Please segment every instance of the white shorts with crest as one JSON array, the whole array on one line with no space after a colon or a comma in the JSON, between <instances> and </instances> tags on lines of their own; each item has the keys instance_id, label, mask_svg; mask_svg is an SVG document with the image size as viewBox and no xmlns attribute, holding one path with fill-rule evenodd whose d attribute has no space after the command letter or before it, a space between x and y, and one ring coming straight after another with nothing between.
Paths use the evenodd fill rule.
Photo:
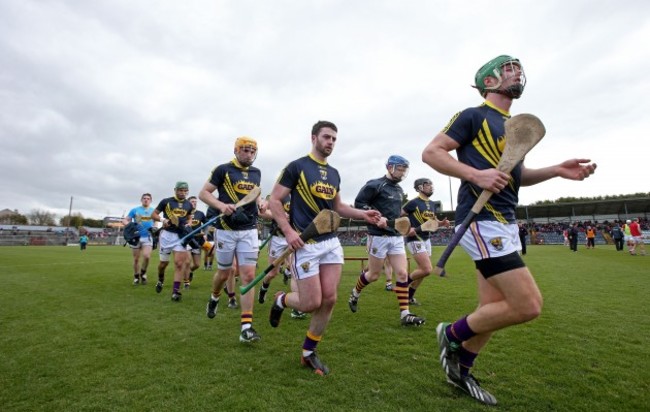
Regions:
<instances>
[{"instance_id":1,"label":"white shorts with crest","mask_svg":"<svg viewBox=\"0 0 650 412\"><path fill-rule=\"evenodd\" d=\"M189 246L185 247L180 244L178 234L166 230L162 230L160 234L159 241L159 253L160 261L166 262L170 262L170 256L172 252L185 252L189 250Z\"/></svg>"},{"instance_id":2,"label":"white shorts with crest","mask_svg":"<svg viewBox=\"0 0 650 412\"><path fill-rule=\"evenodd\" d=\"M337 236L314 244L307 243L301 248L294 252L294 258L292 262L292 273L294 273L297 279L305 279L319 274L320 264L338 264L343 265L344 261L343 249Z\"/></svg>"},{"instance_id":3,"label":"white shorts with crest","mask_svg":"<svg viewBox=\"0 0 650 412\"><path fill-rule=\"evenodd\" d=\"M509 224L505 224L494 221L480 221L472 223L462 238L460 244L474 261L503 256L516 252L521 251L521 245L519 235L519 229L517 223Z\"/></svg>"},{"instance_id":4,"label":"white shorts with crest","mask_svg":"<svg viewBox=\"0 0 650 412\"><path fill-rule=\"evenodd\" d=\"M401 236L382 236L368 235L367 250L370 255L382 259L386 258L387 255L406 255L404 243L404 238Z\"/></svg>"},{"instance_id":5,"label":"white shorts with crest","mask_svg":"<svg viewBox=\"0 0 650 412\"><path fill-rule=\"evenodd\" d=\"M271 239L268 251L269 253L269 257L274 260L281 255L288 246L287 242L285 238L281 236L276 236L274 235Z\"/></svg>"},{"instance_id":6,"label":"white shorts with crest","mask_svg":"<svg viewBox=\"0 0 650 412\"><path fill-rule=\"evenodd\" d=\"M259 247L259 242L257 229L233 231L217 229L216 238L216 249L217 265L219 269L228 269L232 267L235 254L236 252L238 265L243 266L256 266L258 257Z\"/></svg>"},{"instance_id":7,"label":"white shorts with crest","mask_svg":"<svg viewBox=\"0 0 650 412\"><path fill-rule=\"evenodd\" d=\"M428 256L431 256L431 244L428 239L424 241L415 240L406 243L406 249L412 254L410 255L415 255L421 253L427 253Z\"/></svg>"}]
</instances>

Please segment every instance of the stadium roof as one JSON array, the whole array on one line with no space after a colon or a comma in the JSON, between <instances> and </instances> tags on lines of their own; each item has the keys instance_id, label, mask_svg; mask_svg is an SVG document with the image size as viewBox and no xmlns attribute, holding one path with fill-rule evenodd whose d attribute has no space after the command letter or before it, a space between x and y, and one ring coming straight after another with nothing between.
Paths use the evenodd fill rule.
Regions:
<instances>
[{"instance_id":1,"label":"stadium roof","mask_svg":"<svg viewBox=\"0 0 650 412\"><path fill-rule=\"evenodd\" d=\"M648 219L650 214L650 197L641 197L643 198L614 199L538 205L521 205L517 207L516 212L517 219L523 220L538 219L564 219L569 220L573 217L590 217L594 220L603 220L615 215L617 219L624 219L630 217L643 217ZM455 211L443 211L438 214L447 218L451 221L455 221Z\"/></svg>"},{"instance_id":2,"label":"stadium roof","mask_svg":"<svg viewBox=\"0 0 650 412\"><path fill-rule=\"evenodd\" d=\"M618 218L637 217L647 217L650 212L650 197L643 198L617 199L553 204L528 206L519 206L516 213L518 219L553 218L569 218L575 216L591 216L598 220L598 216L610 216L614 215Z\"/></svg>"}]
</instances>

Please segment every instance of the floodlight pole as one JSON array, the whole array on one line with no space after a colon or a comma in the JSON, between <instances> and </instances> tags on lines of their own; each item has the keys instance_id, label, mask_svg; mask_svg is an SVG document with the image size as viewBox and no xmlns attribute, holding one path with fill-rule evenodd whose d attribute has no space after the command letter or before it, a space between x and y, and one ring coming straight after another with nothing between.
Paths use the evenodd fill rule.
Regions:
<instances>
[{"instance_id":1,"label":"floodlight pole","mask_svg":"<svg viewBox=\"0 0 650 412\"><path fill-rule=\"evenodd\" d=\"M454 211L453 196L452 192L452 188L451 177L449 176L448 175L449 183L450 200L451 204L451 211Z\"/></svg>"},{"instance_id":2,"label":"floodlight pole","mask_svg":"<svg viewBox=\"0 0 650 412\"><path fill-rule=\"evenodd\" d=\"M72 207L73 203L73 196L71 196L69 208L68 221L67 220L66 235L66 241L68 237L70 232L71 214Z\"/></svg>"}]
</instances>

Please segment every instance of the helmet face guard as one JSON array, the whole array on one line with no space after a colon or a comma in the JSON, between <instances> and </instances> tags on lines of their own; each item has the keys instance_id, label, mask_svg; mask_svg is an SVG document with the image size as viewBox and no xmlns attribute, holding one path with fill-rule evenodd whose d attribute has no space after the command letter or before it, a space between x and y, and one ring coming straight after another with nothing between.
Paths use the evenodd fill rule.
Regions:
<instances>
[{"instance_id":1,"label":"helmet face guard","mask_svg":"<svg viewBox=\"0 0 650 412\"><path fill-rule=\"evenodd\" d=\"M256 140L249 137L244 136L236 139L234 147L234 153L238 161L242 166L247 167L252 165L256 158L258 149ZM249 159L244 158L244 153L252 153L252 157Z\"/></svg>"},{"instance_id":2,"label":"helmet face guard","mask_svg":"<svg viewBox=\"0 0 650 412\"><path fill-rule=\"evenodd\" d=\"M402 156L396 155L391 155L388 159L386 163L386 167L389 174L392 179L398 182L404 180L408 175L410 162ZM402 172L401 176L397 175Z\"/></svg>"},{"instance_id":3,"label":"helmet face guard","mask_svg":"<svg viewBox=\"0 0 650 412\"><path fill-rule=\"evenodd\" d=\"M518 99L523 93L526 83L526 79L523 67L518 59L507 55L502 55L493 59L481 67L477 72L475 76L475 85L472 87L477 88L482 97L486 97L489 92L502 94L514 99ZM512 84L504 89L501 88L504 82L513 77L518 77L519 81ZM490 77L497 79L497 84L489 87L485 85L485 78Z\"/></svg>"},{"instance_id":4,"label":"helmet face guard","mask_svg":"<svg viewBox=\"0 0 650 412\"><path fill-rule=\"evenodd\" d=\"M431 196L433 193L433 185L431 180L427 178L419 178L415 180L414 184L414 188L418 193L422 193L427 196ZM430 188L428 191L425 191L424 186L429 184Z\"/></svg>"}]
</instances>

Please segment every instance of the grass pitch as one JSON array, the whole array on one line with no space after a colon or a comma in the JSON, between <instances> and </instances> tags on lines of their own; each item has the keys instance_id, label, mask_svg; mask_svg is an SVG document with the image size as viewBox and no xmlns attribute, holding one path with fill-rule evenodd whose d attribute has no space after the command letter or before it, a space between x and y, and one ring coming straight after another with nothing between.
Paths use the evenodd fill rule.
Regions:
<instances>
[{"instance_id":1,"label":"grass pitch","mask_svg":"<svg viewBox=\"0 0 650 412\"><path fill-rule=\"evenodd\" d=\"M606 246L572 253L563 246L531 246L525 258L546 298L542 315L537 321L499 331L477 360L474 372L484 386L498 398L498 407L484 407L447 384L436 357L435 326L440 321L453 321L476 306L475 276L472 262L459 248L447 265L448 278L429 277L416 294L422 306L411 309L428 321L421 329L400 327L396 297L383 289L383 280L366 287L360 300L358 314L350 313L346 299L358 276L359 262L345 264L337 306L318 352L333 372L322 378L299 366L299 356L308 321L293 320L285 313L280 327L274 330L267 322L270 303L256 304L254 326L263 338L256 345L239 344L239 310L229 310L222 301L216 319L207 319L205 312L212 274L198 269L192 288L184 293L182 303L170 302L171 267L163 293L154 293L156 255L152 261L149 286L132 286L130 250L120 247L90 247L84 253L73 247L0 247L0 409L4 411L131 411L192 410L347 411L465 411L484 410L522 411L646 411L650 402L650 257L634 257ZM365 256L364 249L346 248L347 256ZM279 277L271 286L270 295L284 286ZM435 247L434 263L443 249ZM268 264L263 256L260 269Z\"/></svg>"}]
</instances>

